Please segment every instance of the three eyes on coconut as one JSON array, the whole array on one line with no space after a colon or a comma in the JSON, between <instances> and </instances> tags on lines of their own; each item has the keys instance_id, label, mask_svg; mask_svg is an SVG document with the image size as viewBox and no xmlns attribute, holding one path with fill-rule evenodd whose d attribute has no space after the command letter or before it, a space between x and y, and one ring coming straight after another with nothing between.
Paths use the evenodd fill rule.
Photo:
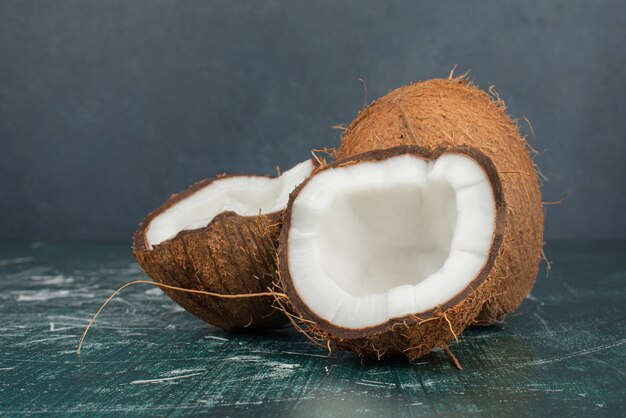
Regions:
<instances>
[{"instance_id":1,"label":"three eyes on coconut","mask_svg":"<svg viewBox=\"0 0 626 418\"><path fill-rule=\"evenodd\" d=\"M508 292L500 277L503 270L512 270L507 263L505 198L499 171L500 155L486 155L477 147L457 146L425 136L423 147L402 145L416 142L404 132L381 143L373 143L361 128L370 118L375 132L378 116L389 113L382 98L360 115L357 128L347 131L338 155L344 159L319 167L307 160L275 178L256 176L232 176L202 181L173 197L144 220L133 240L133 252L146 273L161 283L225 294L246 294L274 289L283 290L289 299L280 304L294 316L302 319L302 329L343 349L351 349L361 355L407 355L411 360L446 344L472 322L489 323L514 309L525 295L523 286ZM166 292L187 310L220 328L254 327L261 328L281 326L288 317L275 309L272 297L230 300ZM532 287L538 260L533 260L526 274ZM524 165L528 156L522 146L518 157ZM462 88L483 94L461 82ZM376 138L394 130L388 128ZM491 113L500 112L494 104Z\"/></svg>"}]
</instances>

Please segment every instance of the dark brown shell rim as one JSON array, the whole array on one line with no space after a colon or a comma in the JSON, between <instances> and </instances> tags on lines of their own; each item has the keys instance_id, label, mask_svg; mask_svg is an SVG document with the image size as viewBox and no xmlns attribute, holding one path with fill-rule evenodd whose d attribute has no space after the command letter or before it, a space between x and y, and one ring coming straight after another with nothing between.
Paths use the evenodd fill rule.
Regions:
<instances>
[{"instance_id":1,"label":"dark brown shell rim","mask_svg":"<svg viewBox=\"0 0 626 418\"><path fill-rule=\"evenodd\" d=\"M448 147L442 147L432 150L414 145L371 151L332 163L316 171L292 192L285 213L279 241L279 273L285 292L298 313L305 319L315 322L318 327L336 337L347 339L355 339L386 332L392 329L398 323L413 325L425 320L442 314L448 309L456 305L468 296L484 282L493 267L502 244L505 225L505 211L506 207L501 182L495 166L491 160L477 148L460 146ZM460 292L447 302L432 309L396 318L392 318L381 324L370 327L354 329L339 327L321 318L301 300L293 286L288 263L288 243L293 203L301 191L315 175L328 169L338 168L356 164L363 161L379 161L404 154L409 154L430 161L435 160L444 154L462 154L471 158L479 164L489 179L494 197L495 206L495 226L488 258L477 276Z\"/></svg>"}]
</instances>

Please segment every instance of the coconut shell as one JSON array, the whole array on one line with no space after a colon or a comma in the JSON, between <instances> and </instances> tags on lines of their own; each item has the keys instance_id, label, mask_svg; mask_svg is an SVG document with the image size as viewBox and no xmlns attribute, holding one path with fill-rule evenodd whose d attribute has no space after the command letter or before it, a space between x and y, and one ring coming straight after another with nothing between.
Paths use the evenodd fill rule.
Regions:
<instances>
[{"instance_id":1,"label":"coconut shell","mask_svg":"<svg viewBox=\"0 0 626 418\"><path fill-rule=\"evenodd\" d=\"M507 207L500 178L495 166L487 156L477 149L466 147L440 147L433 150L417 146L400 146L390 149L372 151L326 165L294 190L285 213L283 226L280 237L279 252L279 267L282 289L289 299L278 298L278 302L300 320L299 330L308 335L312 340L329 347L332 342L338 349L354 351L362 357L406 356L412 361L428 353L435 348L447 348L448 342L461 334L466 327L472 323L479 314L484 303L492 297L495 289L500 284L499 271L493 267L504 251L503 243ZM410 154L428 160L434 160L444 153L457 153L470 157L481 166L490 182L493 193L495 209L495 223L493 236L488 257L480 272L468 284L464 290L448 301L431 310L391 319L384 323L372 327L357 329L349 329L337 326L321 318L304 303L293 285L288 260L288 246L293 204L299 194L317 174L325 170L338 168L369 161L378 161L404 154Z\"/></svg>"},{"instance_id":2,"label":"coconut shell","mask_svg":"<svg viewBox=\"0 0 626 418\"><path fill-rule=\"evenodd\" d=\"M280 231L282 211L258 216L242 216L230 211L219 213L207 226L198 229L181 231L176 236L149 249L146 239L146 231L151 220L176 203L210 184L214 180L204 180L195 184L180 194L174 195L164 204L146 217L133 237L133 253L141 267L155 282L188 289L193 289L222 294L245 294L265 292L277 281L276 254L277 242ZM282 312L273 308L272 296L235 299L226 299L163 289L165 293L186 310L209 323L223 329L233 329L242 327L263 328L273 328L286 324L287 318Z\"/></svg>"},{"instance_id":3,"label":"coconut shell","mask_svg":"<svg viewBox=\"0 0 626 418\"><path fill-rule=\"evenodd\" d=\"M370 150L391 148L400 145L418 145L430 150L450 146L465 146L478 148L492 161L501 180L505 199L507 203L505 232L502 252L495 262L495 288L485 302L480 314L475 320L476 324L488 325L503 318L518 307L534 285L542 255L544 214L536 169L529 155L531 150L524 138L520 135L518 127L507 115L505 105L494 92L494 98L482 91L463 77L445 79L434 79L398 88L363 109L343 134L337 158L344 159Z\"/></svg>"}]
</instances>

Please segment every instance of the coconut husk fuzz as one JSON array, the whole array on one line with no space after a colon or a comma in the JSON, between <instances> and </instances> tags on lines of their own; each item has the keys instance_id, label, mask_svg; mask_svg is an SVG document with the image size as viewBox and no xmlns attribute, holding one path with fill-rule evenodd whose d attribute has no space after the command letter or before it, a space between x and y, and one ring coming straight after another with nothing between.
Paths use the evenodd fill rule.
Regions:
<instances>
[{"instance_id":1,"label":"coconut husk fuzz","mask_svg":"<svg viewBox=\"0 0 626 418\"><path fill-rule=\"evenodd\" d=\"M501 179L507 205L504 241L501 254L495 262L496 276L496 285L474 322L485 326L503 319L507 314L515 310L529 293L536 279L541 258L543 242L543 224L544 214L536 169L529 154L532 150L520 133L517 125L507 116L505 104L492 89L489 94L479 89L463 76L454 78L435 79L404 86L392 91L363 109L344 132L337 157L343 159L371 150L389 148L400 145L418 145L432 150L442 146L465 146L479 148L493 163Z\"/></svg>"},{"instance_id":2,"label":"coconut husk fuzz","mask_svg":"<svg viewBox=\"0 0 626 418\"><path fill-rule=\"evenodd\" d=\"M168 201L144 220L133 237L133 253L144 272L156 282L187 289L193 289L222 294L248 294L264 292L278 280L275 255L281 226L282 212L247 217L228 211L220 213L204 228L182 231L175 236L149 249L146 240L146 230L151 220L177 202L209 184L213 180L205 180L192 186L182 193L171 197ZM235 299L227 299L180 292L164 289L165 293L186 310L209 323L223 329L232 329L244 327L261 328L274 328L284 324L289 320L282 312L272 307L274 301L272 296Z\"/></svg>"},{"instance_id":3,"label":"coconut husk fuzz","mask_svg":"<svg viewBox=\"0 0 626 418\"><path fill-rule=\"evenodd\" d=\"M490 300L501 281L500 272L495 265L505 251L503 242L507 207L500 178L495 166L487 156L478 149L467 147L442 147L431 149L415 146L400 146L390 149L372 151L329 164L319 169L292 192L288 206L285 212L278 250L280 281L273 289L288 296L275 298L278 305L290 318L298 330L304 333L314 342L322 346L353 351L362 357L372 357L380 359L389 356L407 356L411 362L437 348L446 348L451 340L458 341L458 337L477 317L486 301ZM359 329L348 329L336 326L321 318L304 303L293 285L289 265L288 246L293 204L301 190L320 172L369 161L377 161L403 154L410 154L429 160L434 160L444 153L460 153L473 159L480 164L490 181L494 197L495 226L489 255L482 269L461 293L434 309L390 320L377 326Z\"/></svg>"}]
</instances>

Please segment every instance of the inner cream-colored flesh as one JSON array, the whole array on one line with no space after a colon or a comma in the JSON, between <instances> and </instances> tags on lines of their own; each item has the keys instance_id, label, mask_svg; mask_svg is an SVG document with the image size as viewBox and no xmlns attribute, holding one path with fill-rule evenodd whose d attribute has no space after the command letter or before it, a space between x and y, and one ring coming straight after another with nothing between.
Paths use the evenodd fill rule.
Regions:
<instances>
[{"instance_id":1,"label":"inner cream-colored flesh","mask_svg":"<svg viewBox=\"0 0 626 418\"><path fill-rule=\"evenodd\" d=\"M288 247L289 267L292 282L302 301L319 316L337 326L354 329L378 325L390 319L418 313L440 306L465 289L478 274L487 260L495 226L495 205L491 185L482 167L470 157L460 154L445 154L435 161L427 161L411 155L403 155L376 162L367 162L323 171L310 180L297 196L292 208Z\"/></svg>"},{"instance_id":2,"label":"inner cream-colored flesh","mask_svg":"<svg viewBox=\"0 0 626 418\"><path fill-rule=\"evenodd\" d=\"M312 161L308 160L295 166L278 177L273 178L257 176L234 176L216 180L186 198L181 200L153 219L147 227L146 238L150 249L164 241L172 238L182 231L196 229L208 225L215 216L226 211L232 211L243 216L253 216L275 212L285 209L290 193L311 174L313 168Z\"/></svg>"}]
</instances>

